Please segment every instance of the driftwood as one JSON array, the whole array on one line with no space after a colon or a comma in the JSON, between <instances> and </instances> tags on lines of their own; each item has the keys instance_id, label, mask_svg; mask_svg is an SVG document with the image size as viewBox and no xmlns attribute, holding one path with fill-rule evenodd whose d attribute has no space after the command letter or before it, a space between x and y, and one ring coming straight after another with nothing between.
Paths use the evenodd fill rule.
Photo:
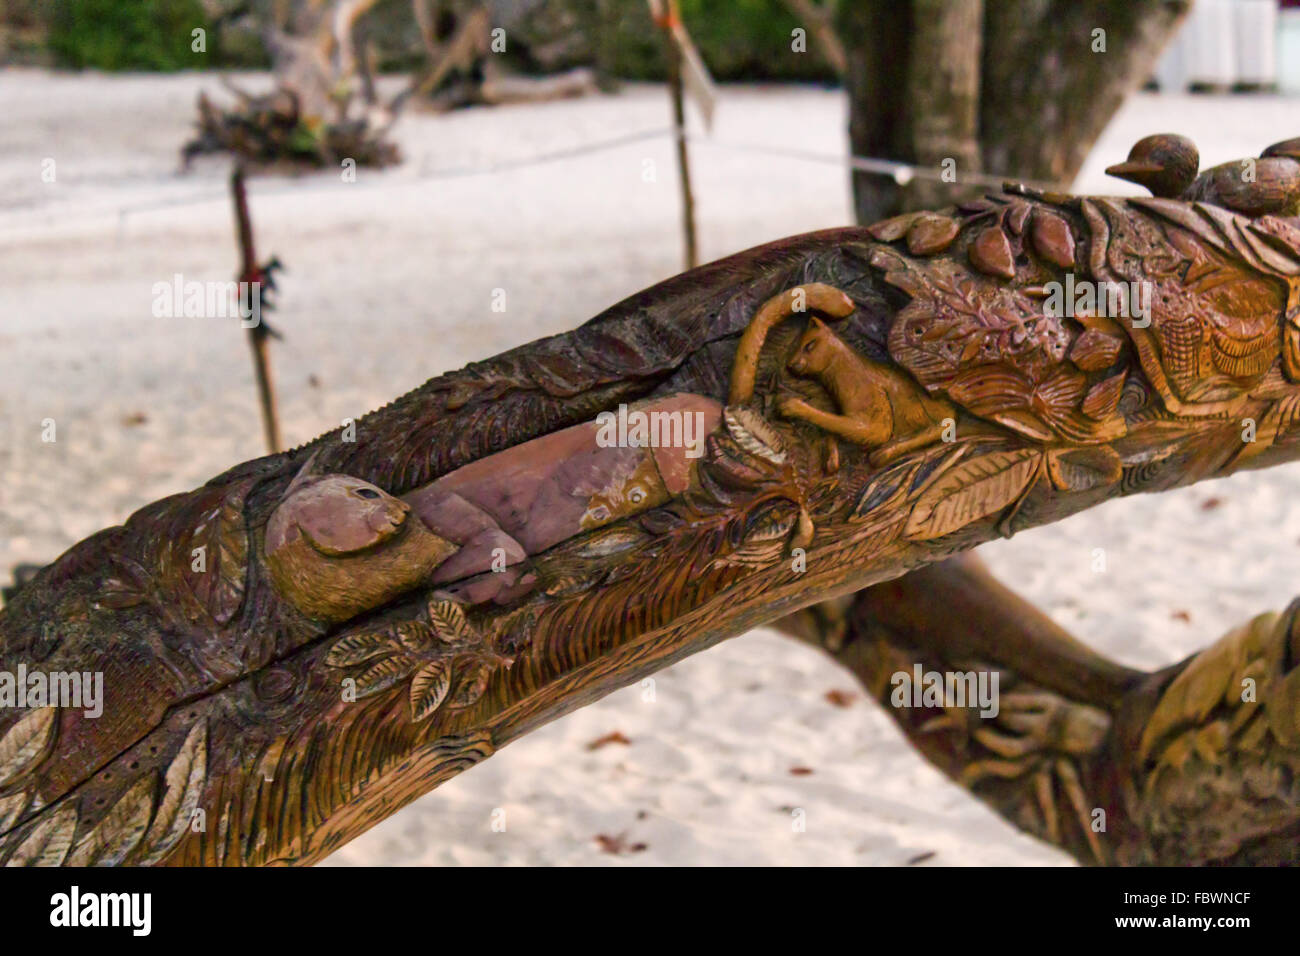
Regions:
<instances>
[{"instance_id":1,"label":"driftwood","mask_svg":"<svg viewBox=\"0 0 1300 956\"><path fill-rule=\"evenodd\" d=\"M182 161L187 165L198 155L227 152L249 167L337 167L345 159L359 166L383 167L400 162L400 150L386 137L401 108L402 95L387 104L379 103L364 49L359 51L356 36L361 18L375 5L376 0L328 0L294 3L284 22L266 26L264 40L272 59L275 88L265 95L252 95L226 82L237 98L237 105L225 110L204 94L199 94L196 136L182 147Z\"/></svg>"},{"instance_id":2,"label":"driftwood","mask_svg":"<svg viewBox=\"0 0 1300 956\"><path fill-rule=\"evenodd\" d=\"M10 864L308 864L529 730L727 637L776 619L837 652L870 686L910 665L1008 671L1001 718L981 719L951 702L896 714L926 754L1022 826L1092 861L1295 860L1298 663L1293 615L1257 624L1181 667L1147 678L1098 659L981 579L928 571L854 598L850 615L838 600L994 538L1072 514L1119 495L1160 490L1300 456L1300 167L1293 143L1273 146L1267 201L1211 170L1172 199L1077 198L1014 187L952 209L792 238L698 268L639 293L578 328L439 377L356 423L295 450L241 464L196 490L162 500L75 546L21 589L0 617L0 672L104 674L101 717L67 705L4 710L0 722L0 860ZM967 593L972 613L933 617ZM1110 813L1110 829L1084 828L1098 806ZM1156 162L1150 143L1129 162ZM928 722L946 714L948 737Z\"/></svg>"},{"instance_id":3,"label":"driftwood","mask_svg":"<svg viewBox=\"0 0 1300 956\"><path fill-rule=\"evenodd\" d=\"M526 48L539 39L530 28L529 16L538 6L477 2L442 4L427 0L412 0L428 64L396 102L400 106L410 95L434 110L450 110L477 105L497 105L542 102L586 96L600 91L595 71L581 66L543 76L528 76L512 72L502 65L504 46L493 51L493 30L499 30L499 41L522 42ZM441 43L436 34L435 23L440 18L448 34ZM582 33L574 25L567 33ZM563 10L556 15L566 20Z\"/></svg>"}]
</instances>

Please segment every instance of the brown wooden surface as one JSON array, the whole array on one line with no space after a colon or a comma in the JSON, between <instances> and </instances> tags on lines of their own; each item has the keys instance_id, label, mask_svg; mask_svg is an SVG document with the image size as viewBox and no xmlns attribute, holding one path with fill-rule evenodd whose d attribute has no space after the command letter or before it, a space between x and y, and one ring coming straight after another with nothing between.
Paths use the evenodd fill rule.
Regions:
<instances>
[{"instance_id":1,"label":"brown wooden surface","mask_svg":"<svg viewBox=\"0 0 1300 956\"><path fill-rule=\"evenodd\" d=\"M886 581L993 538L1070 515L1108 499L1293 460L1300 448L1299 222L1189 200L1076 198L1014 188L956 208L787 239L692 270L628 298L572 332L538 341L437 378L357 422L298 449L240 464L198 489L157 502L76 546L37 575L0 614L0 668L104 673L104 716L47 708L0 715L0 857L10 863L308 864L527 731L733 634ZM1266 722L1209 730L1227 742L1248 730L1228 777L1256 790L1291 765L1295 659L1284 630L1259 628L1237 641L1211 682L1222 698L1239 668L1258 658ZM1180 777L1194 755L1213 773L1209 738L1197 744L1204 694L1153 689L1142 698L1161 716L1109 717L1131 754L1168 754L1172 772L1142 805L1145 847L1176 845L1193 784ZM1087 697L1094 711L1129 701L1127 679L1049 629L1029 625L1020 640L1035 683ZM1091 312L1061 317L1045 306L1048 283L1149 283L1150 324ZM677 410L706 422L696 457L683 440L648 449L598 439L606 415ZM1293 792L1274 786L1262 818L1243 800L1225 803L1239 833L1284 831L1296 804ZM1066 832L1060 816L1014 819L1050 839ZM1091 669L1074 684L1047 678L1064 661ZM1096 744L1085 718L1066 751ZM461 559L469 576L440 581L437 569ZM1063 793L1077 812L1077 783L1062 769ZM1262 859L1286 852L1278 841L1256 844ZM799 355L831 344L835 362ZM769 318L742 349L755 315ZM1243 419L1257 423L1255 441L1243 440ZM1230 838L1202 837L1220 855Z\"/></svg>"}]
</instances>

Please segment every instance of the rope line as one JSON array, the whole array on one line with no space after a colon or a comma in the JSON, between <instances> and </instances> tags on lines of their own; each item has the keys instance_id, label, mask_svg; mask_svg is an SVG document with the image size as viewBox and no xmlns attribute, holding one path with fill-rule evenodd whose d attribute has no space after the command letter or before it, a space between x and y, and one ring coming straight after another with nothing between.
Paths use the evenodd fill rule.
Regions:
<instances>
[{"instance_id":1,"label":"rope line","mask_svg":"<svg viewBox=\"0 0 1300 956\"><path fill-rule=\"evenodd\" d=\"M729 143L687 133L683 135L689 142L744 153L777 156L831 165L890 176L902 185L915 178L944 182L945 171L933 166L925 166L899 161L850 154L846 157L784 147L776 147L757 144ZM1000 189L1010 181L1041 190L1060 189L1056 184L1013 176L998 176L973 172L956 174L955 184L975 184Z\"/></svg>"},{"instance_id":2,"label":"rope line","mask_svg":"<svg viewBox=\"0 0 1300 956\"><path fill-rule=\"evenodd\" d=\"M362 181L347 185L374 189L397 188L416 183L491 175L534 168L562 161L609 151L661 137L672 140L679 135L672 127L665 127L636 132L516 159L508 159L484 164L451 166L429 169L423 162L418 173L404 177ZM903 185L915 178L946 182L945 172L938 167L852 154L845 156L787 147L722 141L690 133L680 133L687 142L715 149L752 155L786 158L890 176ZM120 230L129 216L163 209L229 201L229 191L223 187L198 194L124 206L115 209ZM1007 182L1018 182L1034 188L1048 190L1059 188L1055 184L1021 178L957 171L955 184L974 184L1000 190ZM293 181L259 187L256 191L257 196L299 195L324 192L329 187L322 185L301 189Z\"/></svg>"}]
</instances>

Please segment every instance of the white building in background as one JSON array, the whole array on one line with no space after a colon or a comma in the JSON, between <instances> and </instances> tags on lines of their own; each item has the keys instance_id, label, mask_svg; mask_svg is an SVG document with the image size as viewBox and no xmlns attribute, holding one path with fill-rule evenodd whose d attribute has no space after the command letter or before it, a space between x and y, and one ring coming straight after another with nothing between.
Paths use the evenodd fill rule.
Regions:
<instances>
[{"instance_id":1,"label":"white building in background","mask_svg":"<svg viewBox=\"0 0 1300 956\"><path fill-rule=\"evenodd\" d=\"M1300 93L1300 0L1194 0L1192 12L1180 33L1171 43L1153 77L1163 91L1180 92L1189 89L1229 90L1233 89L1276 90L1286 93Z\"/></svg>"}]
</instances>

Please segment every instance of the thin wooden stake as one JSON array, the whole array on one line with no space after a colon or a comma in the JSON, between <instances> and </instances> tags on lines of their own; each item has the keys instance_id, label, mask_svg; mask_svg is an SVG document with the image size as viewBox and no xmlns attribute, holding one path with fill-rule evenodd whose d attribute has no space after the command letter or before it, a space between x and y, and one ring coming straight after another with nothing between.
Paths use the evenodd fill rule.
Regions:
<instances>
[{"instance_id":1,"label":"thin wooden stake","mask_svg":"<svg viewBox=\"0 0 1300 956\"><path fill-rule=\"evenodd\" d=\"M267 340L270 333L265 324L260 321L260 306L259 302L259 323L247 328L260 398L265 437L270 455L281 450L277 405L272 381ZM235 162L231 177L231 185L241 257L240 282L261 282L262 276L257 263L242 164Z\"/></svg>"},{"instance_id":2,"label":"thin wooden stake","mask_svg":"<svg viewBox=\"0 0 1300 956\"><path fill-rule=\"evenodd\" d=\"M685 134L685 117L682 72L682 54L673 35L673 28L680 18L678 0L667 0L666 13L656 15L656 21L664 36L670 94L673 111L673 121L682 194L685 266L688 270L698 265L697 243L694 204L690 176L687 144ZM662 6L651 4L657 10L664 10Z\"/></svg>"}]
</instances>

